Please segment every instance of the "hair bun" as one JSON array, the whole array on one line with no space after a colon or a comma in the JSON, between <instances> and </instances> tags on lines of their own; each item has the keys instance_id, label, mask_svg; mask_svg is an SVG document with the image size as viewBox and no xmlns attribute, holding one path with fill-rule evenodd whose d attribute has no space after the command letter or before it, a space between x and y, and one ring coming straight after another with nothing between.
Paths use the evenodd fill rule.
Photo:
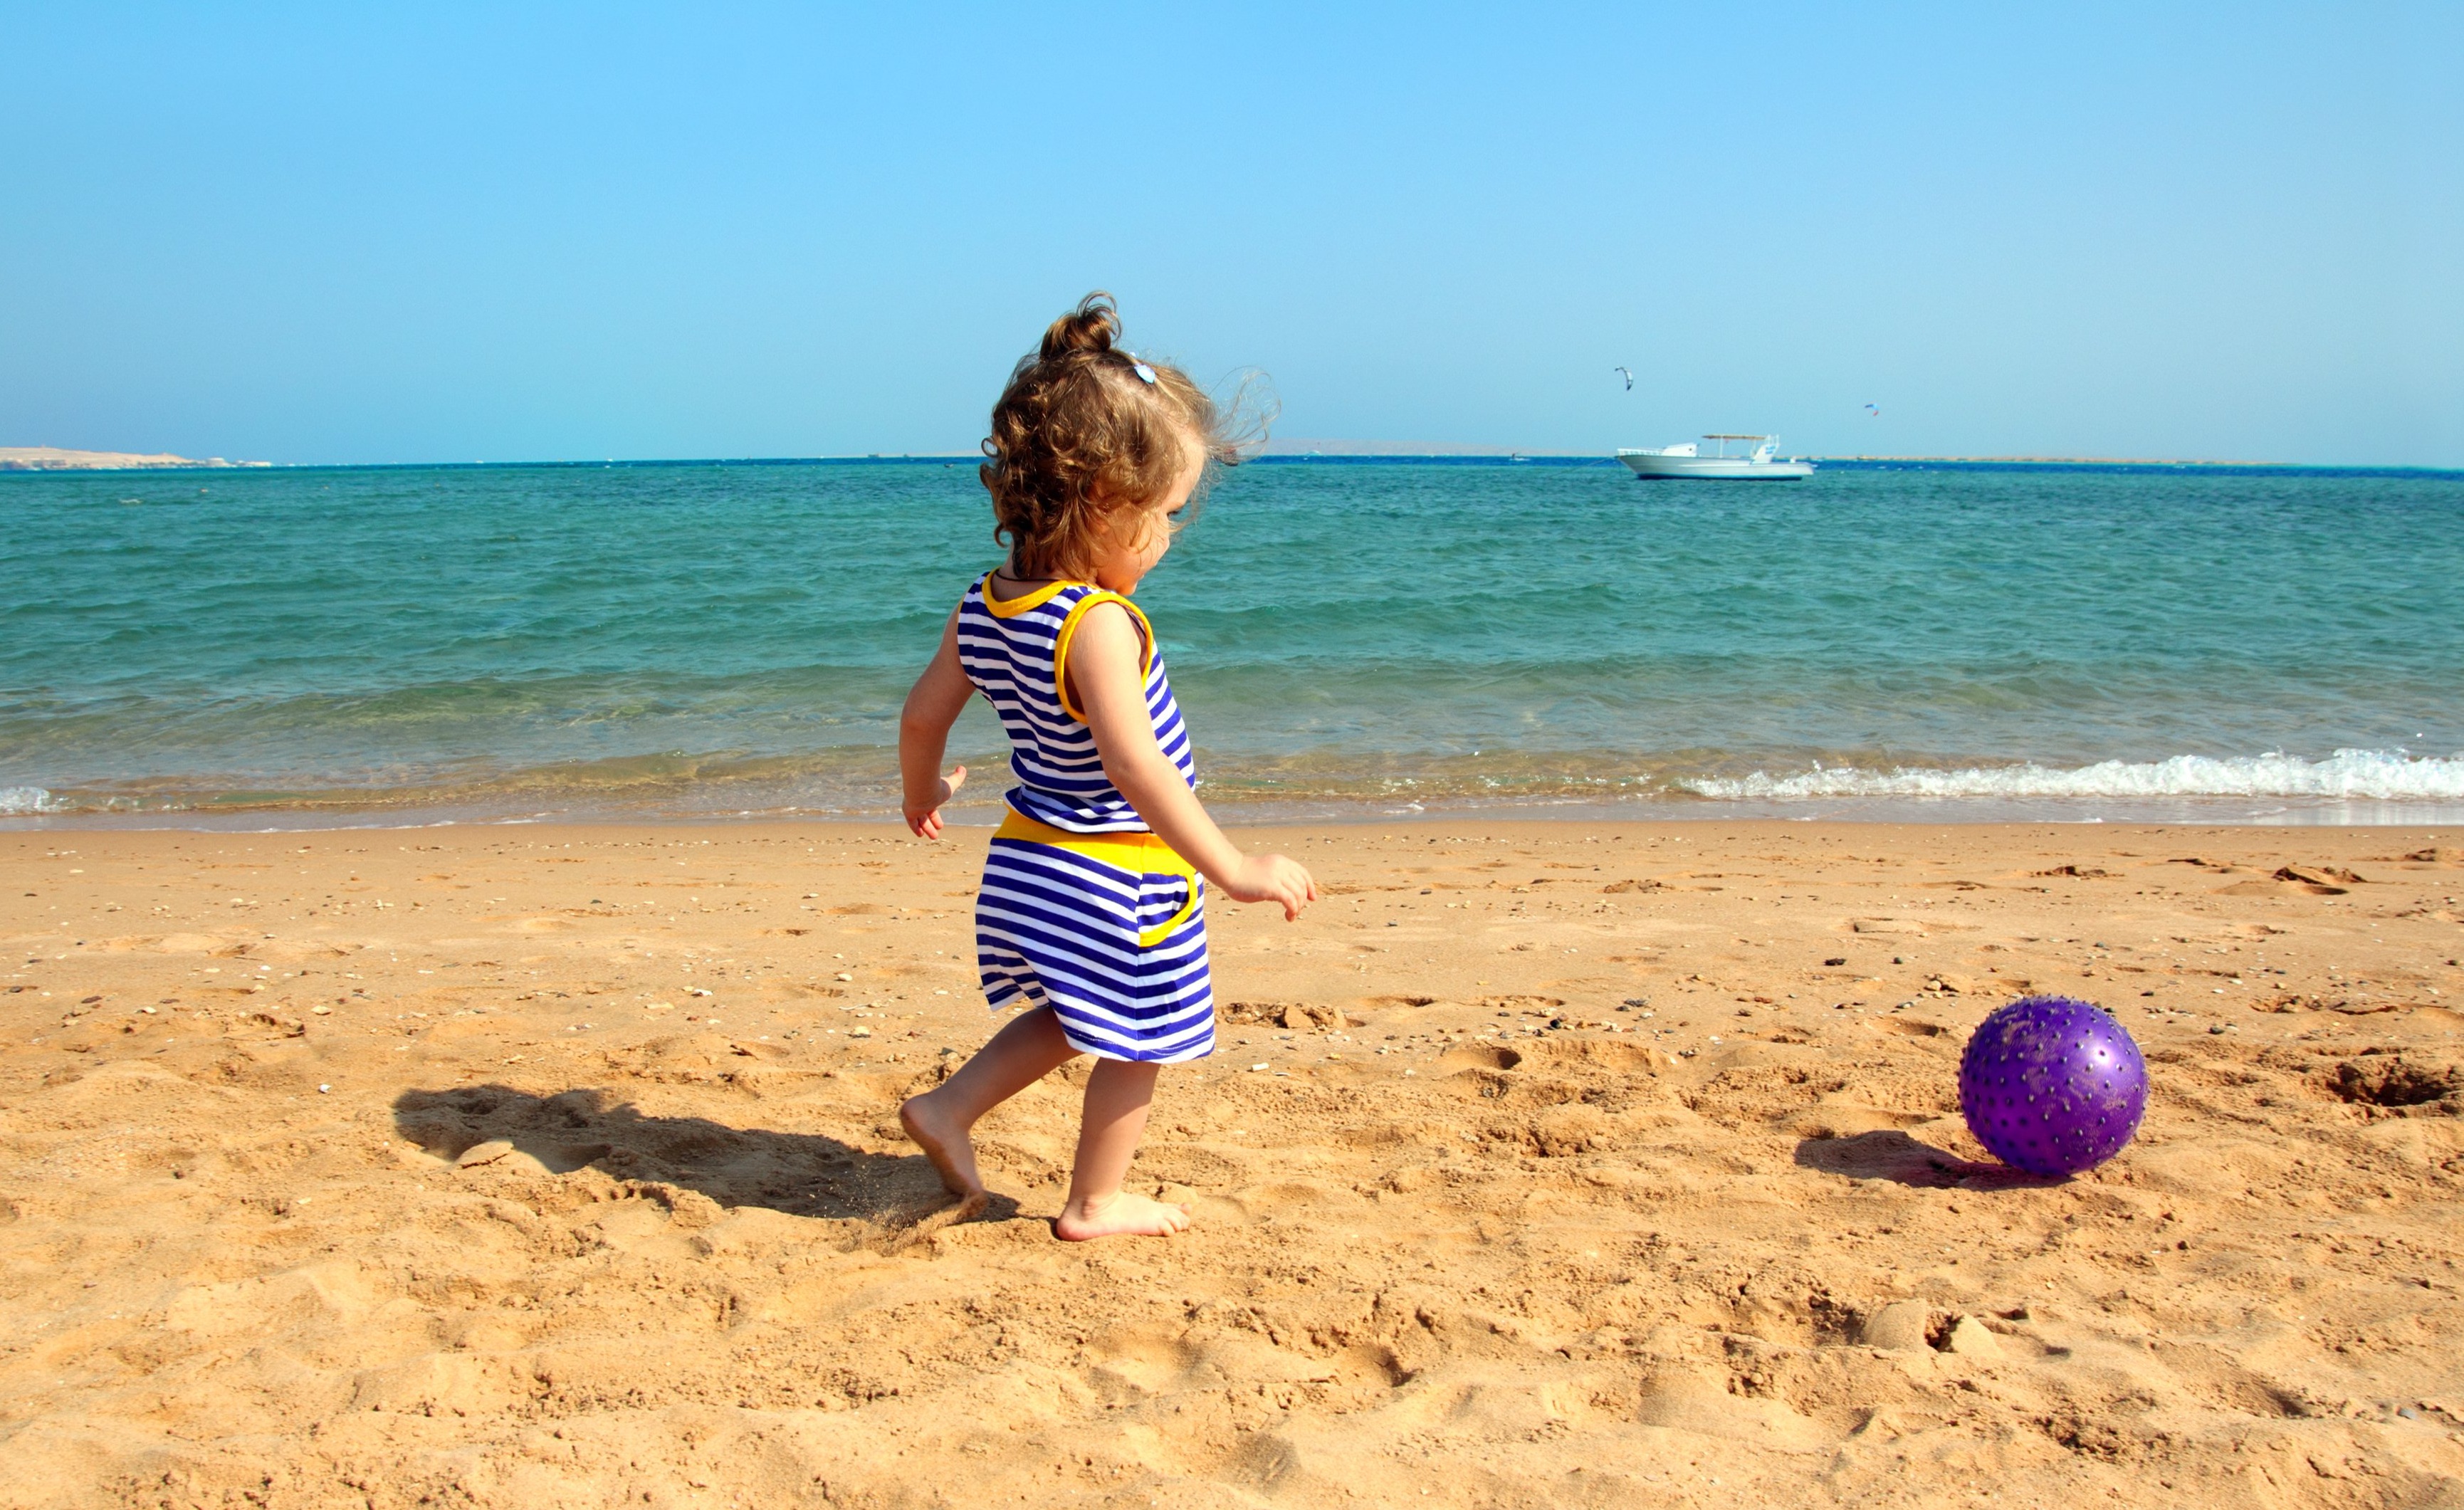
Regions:
<instances>
[{"instance_id":1,"label":"hair bun","mask_svg":"<svg viewBox=\"0 0 2464 1510\"><path fill-rule=\"evenodd\" d=\"M1084 297L1072 311L1051 323L1044 336L1038 359L1046 362L1072 352L1105 353L1111 350L1122 330L1116 305L1111 294L1097 290Z\"/></svg>"}]
</instances>

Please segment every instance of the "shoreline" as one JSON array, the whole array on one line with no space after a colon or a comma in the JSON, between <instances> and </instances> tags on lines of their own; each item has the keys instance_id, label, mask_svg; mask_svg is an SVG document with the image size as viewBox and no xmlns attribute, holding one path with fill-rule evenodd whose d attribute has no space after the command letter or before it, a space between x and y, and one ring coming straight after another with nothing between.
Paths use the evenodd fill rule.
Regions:
<instances>
[{"instance_id":1,"label":"shoreline","mask_svg":"<svg viewBox=\"0 0 2464 1510\"><path fill-rule=\"evenodd\" d=\"M2343 750L2317 762L2277 755L2244 760L2184 756L2159 762L2108 761L2084 767L1824 767L1785 777L1581 776L1562 768L1544 779L1526 761L1507 764L1508 776L1480 782L1456 772L1412 777L1368 767L1353 780L1219 768L1200 794L1229 823L1353 825L1491 815L1584 822L1746 821L1969 824L2010 822L2375 827L2464 822L2464 757ZM382 787L164 780L83 788L0 784L0 828L272 830L569 822L868 821L895 820L894 798L878 777L892 758L889 751L843 749L800 770L760 772L797 762L737 760L737 773L684 756L666 757L672 774L643 773L644 760L610 760L596 768L560 764L464 781ZM1008 777L998 754L969 752L965 762L985 776L947 816L959 825L997 823Z\"/></svg>"},{"instance_id":2,"label":"shoreline","mask_svg":"<svg viewBox=\"0 0 2464 1510\"><path fill-rule=\"evenodd\" d=\"M1849 826L1968 829L1995 827L2249 829L2257 831L2464 827L2464 800L2278 799L2211 797L2095 802L1943 798L1891 798L1781 800L1657 799L1631 802L1537 801L1449 802L1397 808L1370 803L1208 800L1208 809L1227 831L1308 827L1354 830L1382 826L1493 822L1595 827L1614 824ZM646 811L621 808L519 811L407 804L398 806L291 808L253 807L0 814L0 835L55 833L298 834L510 828L715 827L806 823L840 828L900 823L895 811L873 808L832 810ZM943 810L951 829L989 832L1001 821L1001 803L974 803Z\"/></svg>"}]
</instances>

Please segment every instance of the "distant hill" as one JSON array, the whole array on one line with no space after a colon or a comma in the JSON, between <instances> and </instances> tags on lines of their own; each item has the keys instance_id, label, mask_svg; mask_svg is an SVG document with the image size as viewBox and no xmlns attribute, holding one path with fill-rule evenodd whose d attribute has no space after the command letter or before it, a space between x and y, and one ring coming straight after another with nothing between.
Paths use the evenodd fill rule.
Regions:
<instances>
[{"instance_id":1,"label":"distant hill","mask_svg":"<svg viewBox=\"0 0 2464 1510\"><path fill-rule=\"evenodd\" d=\"M219 457L198 460L166 453L145 454L77 450L44 447L26 448L0 448L0 471L124 470L187 468L269 467L271 462L231 462Z\"/></svg>"},{"instance_id":2,"label":"distant hill","mask_svg":"<svg viewBox=\"0 0 2464 1510\"><path fill-rule=\"evenodd\" d=\"M1277 438L1270 440L1262 451L1266 456L1326 455L1331 456L1491 456L1538 453L1513 451L1511 448L1492 445L1345 438Z\"/></svg>"},{"instance_id":3,"label":"distant hill","mask_svg":"<svg viewBox=\"0 0 2464 1510\"><path fill-rule=\"evenodd\" d=\"M1929 462L1978 465L1982 464L2126 467L2218 467L2240 468L2284 466L2294 465L2278 462L2180 458L2147 458L2052 455L1961 456L1861 455L1826 456L1823 460L1869 462Z\"/></svg>"}]
</instances>

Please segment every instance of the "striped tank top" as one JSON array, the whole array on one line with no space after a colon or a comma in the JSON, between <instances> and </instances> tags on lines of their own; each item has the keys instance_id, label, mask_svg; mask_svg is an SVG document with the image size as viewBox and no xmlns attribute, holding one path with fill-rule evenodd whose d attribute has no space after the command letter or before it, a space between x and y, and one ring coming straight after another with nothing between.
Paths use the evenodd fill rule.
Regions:
<instances>
[{"instance_id":1,"label":"striped tank top","mask_svg":"<svg viewBox=\"0 0 2464 1510\"><path fill-rule=\"evenodd\" d=\"M971 683L992 702L1013 743L1011 811L990 842L975 918L979 974L990 1006L1049 1008L1068 1043L1080 1051L1116 1060L1171 1063L1202 1057L1213 1049L1213 1003L1200 877L1155 834L1105 775L1091 733L1067 692L1065 671L1070 643L1087 611L1104 601L1119 602L1132 614L1144 640L1146 705L1158 744L1192 786L1196 784L1190 742L1144 617L1127 600L1085 582L1059 582L1006 601L994 596L988 576L962 599L957 625L961 665Z\"/></svg>"},{"instance_id":2,"label":"striped tank top","mask_svg":"<svg viewBox=\"0 0 2464 1510\"><path fill-rule=\"evenodd\" d=\"M1197 782L1191 744L1147 620L1128 599L1082 581L1053 583L1010 600L994 597L990 574L969 589L958 609L957 637L960 664L969 680L993 705L1014 747L1010 765L1019 784L1005 795L1010 807L1025 817L1072 833L1143 832L1147 825L1105 774L1091 731L1069 701L1060 669L1084 613L1101 602L1118 602L1133 616L1145 643L1145 699L1158 745L1194 788Z\"/></svg>"}]
</instances>

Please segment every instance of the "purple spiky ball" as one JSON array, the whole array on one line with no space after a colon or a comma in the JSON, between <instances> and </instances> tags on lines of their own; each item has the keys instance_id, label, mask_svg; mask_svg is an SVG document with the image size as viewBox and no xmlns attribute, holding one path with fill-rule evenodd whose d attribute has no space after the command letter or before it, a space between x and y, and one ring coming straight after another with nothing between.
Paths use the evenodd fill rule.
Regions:
<instances>
[{"instance_id":1,"label":"purple spiky ball","mask_svg":"<svg viewBox=\"0 0 2464 1510\"><path fill-rule=\"evenodd\" d=\"M2069 1174L2092 1168L2117 1153L2133 1137L2145 1106L2148 1086L2145 1063L2132 1038L2114 1018L2091 1003L2062 996L2032 996L2013 1001L1994 1012L1974 1032L1963 1056L1959 1076L1963 1114L1972 1134L1996 1157L2016 1168L2042 1175Z\"/></svg>"}]
</instances>

